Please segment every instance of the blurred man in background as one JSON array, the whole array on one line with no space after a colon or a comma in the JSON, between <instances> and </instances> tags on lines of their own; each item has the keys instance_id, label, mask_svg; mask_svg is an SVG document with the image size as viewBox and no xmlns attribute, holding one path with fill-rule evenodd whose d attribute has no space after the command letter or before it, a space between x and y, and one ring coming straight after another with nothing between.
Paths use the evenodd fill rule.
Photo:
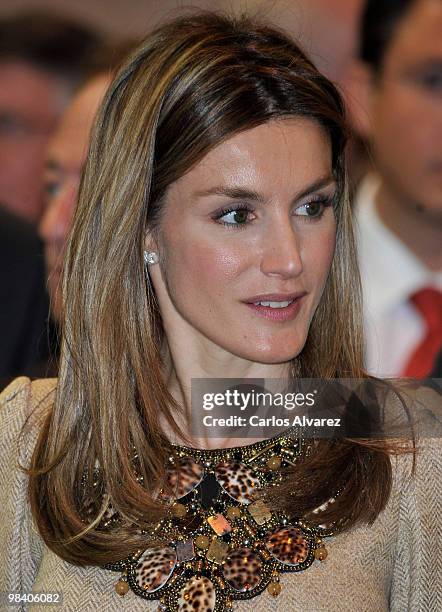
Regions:
<instances>
[{"instance_id":1,"label":"blurred man in background","mask_svg":"<svg viewBox=\"0 0 442 612\"><path fill-rule=\"evenodd\" d=\"M355 204L366 323L366 351L367 367L370 372L382 376L399 376L426 377L432 372L442 345L442 29L442 2L436 0L368 0L361 21L360 44L360 60L354 71L353 98L360 101L352 106L358 127L371 144L376 172L363 180L357 193Z\"/></svg>"},{"instance_id":2,"label":"blurred man in background","mask_svg":"<svg viewBox=\"0 0 442 612\"><path fill-rule=\"evenodd\" d=\"M39 226L39 232L44 244L44 250L49 292L51 300L51 315L56 324L60 323L61 311L60 278L65 245L70 228L77 200L82 171L87 154L91 129L100 104L118 66L134 45L133 41L123 41L108 47L103 47L94 60L94 67L89 77L81 86L63 115L58 127L46 150L43 179L43 186L45 205L44 213Z\"/></svg>"},{"instance_id":3,"label":"blurred man in background","mask_svg":"<svg viewBox=\"0 0 442 612\"><path fill-rule=\"evenodd\" d=\"M88 149L89 137L94 118L110 81L110 75L105 73L96 76L84 85L74 98L64 115L47 151L44 174L44 184L46 207L39 228L40 234L44 242L44 249L49 291L51 299L51 314L56 322L60 321L61 307L59 284L65 243L70 228L77 199L82 170Z\"/></svg>"},{"instance_id":4,"label":"blurred man in background","mask_svg":"<svg viewBox=\"0 0 442 612\"><path fill-rule=\"evenodd\" d=\"M102 46L101 37L91 30L65 19L40 13L25 13L18 16L0 20L0 338L0 388L18 374L31 374L34 363L47 360L51 345L48 325L49 309L42 247L34 225L41 215L43 204L42 173L45 150L58 120L79 82L84 79L91 69L91 58L95 57Z\"/></svg>"},{"instance_id":5,"label":"blurred man in background","mask_svg":"<svg viewBox=\"0 0 442 612\"><path fill-rule=\"evenodd\" d=\"M101 44L100 36L89 28L72 22L64 18L42 13L24 13L17 16L0 20L0 205L31 222L37 222L41 215L43 203L41 187L41 177L44 153L57 122L79 82L85 78L89 68L89 59Z\"/></svg>"}]
</instances>

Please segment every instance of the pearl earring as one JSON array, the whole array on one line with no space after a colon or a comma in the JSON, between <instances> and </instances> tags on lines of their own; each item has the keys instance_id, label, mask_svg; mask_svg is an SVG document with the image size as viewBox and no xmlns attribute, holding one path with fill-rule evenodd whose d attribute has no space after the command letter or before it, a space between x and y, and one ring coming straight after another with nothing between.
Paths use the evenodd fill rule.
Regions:
<instances>
[{"instance_id":1,"label":"pearl earring","mask_svg":"<svg viewBox=\"0 0 442 612\"><path fill-rule=\"evenodd\" d=\"M159 259L158 255L156 252L152 251L144 251L144 261L147 266L153 265L157 263L158 263Z\"/></svg>"}]
</instances>

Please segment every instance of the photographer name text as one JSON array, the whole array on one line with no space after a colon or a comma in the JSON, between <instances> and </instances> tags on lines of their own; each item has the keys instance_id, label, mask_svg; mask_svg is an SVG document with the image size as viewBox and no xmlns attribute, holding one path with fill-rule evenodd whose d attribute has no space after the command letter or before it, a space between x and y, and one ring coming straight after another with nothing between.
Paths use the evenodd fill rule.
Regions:
<instances>
[{"instance_id":1,"label":"photographer name text","mask_svg":"<svg viewBox=\"0 0 442 612\"><path fill-rule=\"evenodd\" d=\"M211 415L205 415L202 420L205 427L262 427L340 427L341 418L312 418L305 415L297 415L292 418L285 418L273 416L267 417L261 417L257 415L253 415L249 417L244 417L233 415L226 417L215 417Z\"/></svg>"}]
</instances>

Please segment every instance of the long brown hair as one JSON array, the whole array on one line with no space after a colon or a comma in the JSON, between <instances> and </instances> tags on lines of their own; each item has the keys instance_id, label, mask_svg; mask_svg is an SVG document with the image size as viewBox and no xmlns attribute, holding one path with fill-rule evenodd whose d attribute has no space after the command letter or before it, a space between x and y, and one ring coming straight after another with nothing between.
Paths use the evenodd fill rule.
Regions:
<instances>
[{"instance_id":1,"label":"long brown hair","mask_svg":"<svg viewBox=\"0 0 442 612\"><path fill-rule=\"evenodd\" d=\"M32 509L38 528L49 547L66 560L80 564L101 564L122 558L145 543L146 535L139 535L165 512L152 494L164 480L164 467L168 448L159 422L162 418L179 434L175 418L181 409L171 397L164 380L160 349L163 338L162 324L154 293L143 271L143 248L146 232L159 232L163 196L170 185L200 161L213 147L237 133L275 119L301 116L313 120L328 134L332 155L332 168L339 188L334 207L337 226L336 252L324 294L311 325L307 345L293 362L293 375L321 378L348 377L362 378L361 299L344 165L345 121L343 102L334 85L318 72L295 43L283 33L247 19L233 19L211 13L200 13L180 18L155 30L136 50L117 75L101 108L92 139L66 259L63 288L65 311L60 375L55 400L36 445L30 471L29 490ZM389 497L391 470L388 448L367 443L344 441L319 444L315 453L291 475L288 488L299 492L290 510L307 514L329 495L330 483L336 483L344 469L347 485L326 515L329 521L347 515L347 526L376 517ZM99 513L91 523L84 522L85 500L83 482L92 480L97 461L100 467L95 501L104 500ZM109 504L123 517L119 528L108 533L97 527ZM132 458L136 452L139 461L136 475Z\"/></svg>"}]
</instances>

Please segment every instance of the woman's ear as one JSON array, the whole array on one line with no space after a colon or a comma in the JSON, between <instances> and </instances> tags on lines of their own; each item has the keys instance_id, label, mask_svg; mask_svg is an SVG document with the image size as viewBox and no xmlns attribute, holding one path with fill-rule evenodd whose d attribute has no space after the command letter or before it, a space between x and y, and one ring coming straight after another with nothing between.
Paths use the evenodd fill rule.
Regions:
<instances>
[{"instance_id":1,"label":"woman's ear","mask_svg":"<svg viewBox=\"0 0 442 612\"><path fill-rule=\"evenodd\" d=\"M151 231L147 230L145 234L144 243L144 251L150 252L152 251L158 253L158 242L157 240Z\"/></svg>"},{"instance_id":2,"label":"woman's ear","mask_svg":"<svg viewBox=\"0 0 442 612\"><path fill-rule=\"evenodd\" d=\"M373 109L373 100L375 93L375 77L371 68L365 63L355 59L349 66L344 77L342 85L349 113L350 121L355 132L367 140L370 140L372 129L371 124L371 120Z\"/></svg>"}]
</instances>

